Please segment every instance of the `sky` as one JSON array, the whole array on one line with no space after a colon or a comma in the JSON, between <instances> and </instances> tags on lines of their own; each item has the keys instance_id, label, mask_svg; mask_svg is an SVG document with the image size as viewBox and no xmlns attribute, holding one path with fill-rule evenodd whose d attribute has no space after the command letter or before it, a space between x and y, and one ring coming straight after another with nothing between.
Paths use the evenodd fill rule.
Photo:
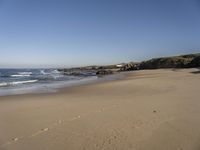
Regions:
<instances>
[{"instance_id":1,"label":"sky","mask_svg":"<svg viewBox=\"0 0 200 150\"><path fill-rule=\"evenodd\" d=\"M134 61L139 61L155 57L175 55L200 52L200 0L0 0L0 68L31 67L66 67L92 65L103 65Z\"/></svg>"}]
</instances>

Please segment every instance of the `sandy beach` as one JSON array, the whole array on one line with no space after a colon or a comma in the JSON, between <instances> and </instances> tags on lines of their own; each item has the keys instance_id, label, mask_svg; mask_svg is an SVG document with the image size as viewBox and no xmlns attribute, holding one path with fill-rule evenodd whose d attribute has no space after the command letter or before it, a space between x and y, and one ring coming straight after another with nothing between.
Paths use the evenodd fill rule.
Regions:
<instances>
[{"instance_id":1,"label":"sandy beach","mask_svg":"<svg viewBox=\"0 0 200 150\"><path fill-rule=\"evenodd\" d=\"M95 150L200 150L200 144L200 74L197 69L183 69L175 70L169 69L161 70L147 70L130 72L126 78L119 80L67 88L57 93L43 94L32 94L0 97L0 150Z\"/></svg>"}]
</instances>

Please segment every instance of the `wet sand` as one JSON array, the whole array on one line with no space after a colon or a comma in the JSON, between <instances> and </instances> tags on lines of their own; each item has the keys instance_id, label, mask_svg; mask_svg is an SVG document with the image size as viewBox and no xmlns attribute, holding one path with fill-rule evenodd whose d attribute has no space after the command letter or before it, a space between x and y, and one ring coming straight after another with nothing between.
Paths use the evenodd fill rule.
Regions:
<instances>
[{"instance_id":1,"label":"wet sand","mask_svg":"<svg viewBox=\"0 0 200 150\"><path fill-rule=\"evenodd\" d=\"M99 150L200 150L200 74L197 69L188 69L174 70L168 69L166 70L151 70L137 71L129 73L125 79L74 87L65 89L57 93L41 94L32 94L0 97L0 150Z\"/></svg>"}]
</instances>

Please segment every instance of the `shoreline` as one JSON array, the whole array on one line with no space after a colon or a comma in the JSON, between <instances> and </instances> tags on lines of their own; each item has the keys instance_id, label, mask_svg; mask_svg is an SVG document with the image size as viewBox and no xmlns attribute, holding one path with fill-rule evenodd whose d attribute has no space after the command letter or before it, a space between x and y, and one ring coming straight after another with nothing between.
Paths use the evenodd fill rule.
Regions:
<instances>
[{"instance_id":1,"label":"shoreline","mask_svg":"<svg viewBox=\"0 0 200 150\"><path fill-rule=\"evenodd\" d=\"M164 71L189 70L196 70L193 72L199 72L199 68L177 68L173 69L171 68L167 68L165 69L148 69L142 70L126 71L113 74L109 75L106 75L101 77L97 77L97 79L80 83L78 83L71 85L57 88L57 90L53 92L35 92L29 93L31 92L20 94L3 95L1 96L0 94L0 102L2 98L3 99L9 99L13 97L22 97L20 98L27 97L34 97L47 96L51 95L54 96L62 94L65 94L75 89L78 89L94 85L94 86L96 85L108 83L121 81L126 80L131 76L135 79L144 77L139 74L138 76L137 73L146 72L150 71L150 72L154 71L158 71L162 70ZM147 74L145 73L145 75L149 75Z\"/></svg>"},{"instance_id":2,"label":"shoreline","mask_svg":"<svg viewBox=\"0 0 200 150\"><path fill-rule=\"evenodd\" d=\"M105 75L101 77L97 77L96 79L92 79L92 80L78 82L71 85L64 85L66 86L56 88L56 91L50 92L52 91L40 92L31 92L19 94L2 95L0 95L0 101L1 99L2 98L6 98L6 97L10 98L15 97L21 97L32 96L30 97L39 96L43 96L54 95L61 94L67 92L67 91L72 89L77 88L88 86L98 84L109 82L117 81L122 80L128 77L130 73L131 74L135 71L130 71L128 72L121 72L109 75Z\"/></svg>"}]
</instances>

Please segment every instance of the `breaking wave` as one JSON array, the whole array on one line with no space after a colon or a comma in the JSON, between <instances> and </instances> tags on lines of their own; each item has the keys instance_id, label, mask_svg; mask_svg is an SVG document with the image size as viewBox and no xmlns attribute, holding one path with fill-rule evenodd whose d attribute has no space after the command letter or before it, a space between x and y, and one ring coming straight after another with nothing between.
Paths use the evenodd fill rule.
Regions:
<instances>
[{"instance_id":1,"label":"breaking wave","mask_svg":"<svg viewBox=\"0 0 200 150\"><path fill-rule=\"evenodd\" d=\"M0 87L8 86L22 84L33 83L39 81L37 80L27 80L25 81L18 81L10 82L6 82L0 83Z\"/></svg>"},{"instance_id":2,"label":"breaking wave","mask_svg":"<svg viewBox=\"0 0 200 150\"><path fill-rule=\"evenodd\" d=\"M19 72L16 74L11 75L11 77L28 77L33 73L31 72Z\"/></svg>"}]
</instances>

